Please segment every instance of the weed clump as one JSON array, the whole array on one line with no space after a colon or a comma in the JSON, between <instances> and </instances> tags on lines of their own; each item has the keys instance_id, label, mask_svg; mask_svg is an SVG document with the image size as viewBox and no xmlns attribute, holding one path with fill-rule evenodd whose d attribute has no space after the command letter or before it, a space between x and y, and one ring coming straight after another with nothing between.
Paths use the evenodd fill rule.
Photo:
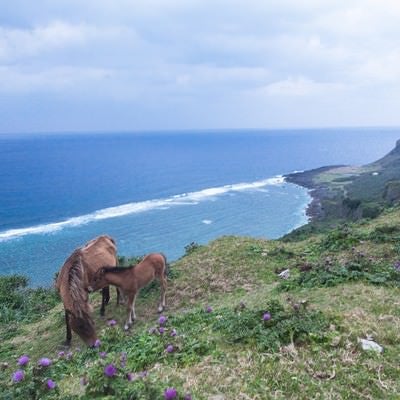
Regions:
<instances>
[{"instance_id":1,"label":"weed clump","mask_svg":"<svg viewBox=\"0 0 400 400\"><path fill-rule=\"evenodd\" d=\"M226 340L231 344L240 343L253 345L260 351L277 352L280 348L289 344L295 344L306 343L312 341L325 341L327 337L326 333L332 321L321 312L313 311L308 310L304 304L295 304L289 309L285 309L279 301L271 301L263 309L254 309L242 308L240 311L236 310L225 309L221 314L221 318L215 321L213 326L214 330L221 332Z\"/></svg>"}]
</instances>

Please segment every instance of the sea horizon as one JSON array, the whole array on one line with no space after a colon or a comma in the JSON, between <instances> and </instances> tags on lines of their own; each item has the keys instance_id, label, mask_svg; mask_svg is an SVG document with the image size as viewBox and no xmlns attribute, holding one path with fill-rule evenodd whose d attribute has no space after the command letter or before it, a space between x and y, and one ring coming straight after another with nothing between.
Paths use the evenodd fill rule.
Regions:
<instances>
[{"instance_id":1,"label":"sea horizon","mask_svg":"<svg viewBox=\"0 0 400 400\"><path fill-rule=\"evenodd\" d=\"M224 235L236 235L275 239L306 223L308 219L305 212L311 198L306 188L285 182L282 176L292 172L336 164L361 164L374 161L390 151L400 136L400 130L379 128L364 129L304 130L272 130L221 132L192 131L187 133L106 133L98 135L89 132L69 135L24 135L10 139L0 135L1 170L0 255L3 260L0 274L21 273L28 275L33 286L50 284L52 277L73 250L99 234L109 234L116 239L120 255L129 256L141 255L153 251L164 251L170 260L175 260L184 254L186 245L192 242L203 244ZM363 139L363 149L359 148Z\"/></svg>"}]
</instances>

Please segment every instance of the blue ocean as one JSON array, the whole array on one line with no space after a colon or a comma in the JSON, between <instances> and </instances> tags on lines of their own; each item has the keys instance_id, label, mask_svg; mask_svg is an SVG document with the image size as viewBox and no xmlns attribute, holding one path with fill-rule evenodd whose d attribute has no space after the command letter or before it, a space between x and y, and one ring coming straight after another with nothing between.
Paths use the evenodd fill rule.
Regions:
<instances>
[{"instance_id":1,"label":"blue ocean","mask_svg":"<svg viewBox=\"0 0 400 400\"><path fill-rule=\"evenodd\" d=\"M358 165L374 161L389 152L400 137L400 129L360 129L259 130L164 132L0 135L0 274L20 273L29 276L32 285L51 285L54 274L73 250L95 236L107 233L116 239L120 256L142 255L152 251L163 251L171 261L184 255L186 245L192 242L204 244L222 235L242 235L274 239L307 222L305 210L311 198L305 188L284 182L283 174L329 165L348 164Z\"/></svg>"}]
</instances>

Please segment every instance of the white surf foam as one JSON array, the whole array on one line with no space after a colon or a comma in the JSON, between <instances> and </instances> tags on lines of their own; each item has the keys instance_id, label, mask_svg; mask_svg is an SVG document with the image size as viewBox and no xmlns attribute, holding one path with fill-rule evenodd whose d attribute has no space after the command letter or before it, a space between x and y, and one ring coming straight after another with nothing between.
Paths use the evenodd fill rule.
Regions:
<instances>
[{"instance_id":1,"label":"white surf foam","mask_svg":"<svg viewBox=\"0 0 400 400\"><path fill-rule=\"evenodd\" d=\"M71 218L64 221L34 226L25 228L11 229L6 231L0 232L0 242L3 241L22 237L27 235L53 233L68 227L74 227L87 224L92 222L134 214L141 213L155 209L167 209L173 206L198 204L200 201L211 200L230 192L238 192L252 190L257 190L266 186L270 186L283 184L285 180L283 176L277 176L275 177L248 183L241 183L204 189L199 191L180 194L163 199L157 199L130 203L98 210L92 213L81 216Z\"/></svg>"}]
</instances>

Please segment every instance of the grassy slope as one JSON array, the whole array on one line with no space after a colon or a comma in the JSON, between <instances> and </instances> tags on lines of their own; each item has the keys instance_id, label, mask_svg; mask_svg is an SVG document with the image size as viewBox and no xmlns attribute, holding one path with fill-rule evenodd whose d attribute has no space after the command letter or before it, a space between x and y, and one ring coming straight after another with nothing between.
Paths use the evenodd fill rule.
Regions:
<instances>
[{"instance_id":1,"label":"grassy slope","mask_svg":"<svg viewBox=\"0 0 400 400\"><path fill-rule=\"evenodd\" d=\"M351 241L338 242L338 246L329 247L326 233L310 235L303 240L287 242L280 240L272 241L233 237L223 237L205 246L201 246L172 265L173 274L168 291L168 315L184 335L185 345L193 349L182 358L178 355L140 362L136 358L130 366L139 370L143 363L149 372L148 380L164 386L174 385L192 393L194 399L207 399L214 395L223 394L225 399L380 399L398 399L400 391L399 370L400 345L397 338L400 327L400 288L396 287L368 284L363 281L348 282L332 287L297 288L289 292L277 291L280 281L275 272L290 267L294 278L299 274L297 266L308 264L314 265L328 258L342 264L351 258L355 251L361 251L371 264L392 264L400 259L399 231L395 228L400 225L400 209L391 209L373 221L351 224L348 230ZM280 299L288 309L295 302L306 299L311 310L319 310L334 321L326 332L326 340L322 341L311 339L303 343L285 345L277 352L259 349L256 342L229 343L223 332L210 329L213 322L222 318L226 309L232 309L242 301L248 309L260 309L272 299ZM37 322L20 326L17 336L2 341L0 361L7 361L14 368L17 356L27 353L35 360L43 356L54 358L64 337L62 305L58 305ZM157 322L156 305L158 290L151 290L139 299L137 306L138 321L130 333L126 334L117 327L112 335L103 318L96 317L96 322L106 350L110 356L124 350L129 354L138 343L137 335L143 341L149 328ZM79 384L79 377L91 368L91 355L86 351L80 356L76 356L69 369L57 376L60 399L70 395L76 398L83 395L83 389ZM364 338L371 334L385 349L383 355L362 351L357 343L358 338ZM108 307L106 318L115 318L122 325L126 310L113 304ZM4 384L9 384L10 368L0 374ZM203 310L205 305L211 305L214 311L205 317ZM80 340L75 338L72 347L81 346ZM95 296L93 300L98 307L99 298Z\"/></svg>"}]
</instances>

